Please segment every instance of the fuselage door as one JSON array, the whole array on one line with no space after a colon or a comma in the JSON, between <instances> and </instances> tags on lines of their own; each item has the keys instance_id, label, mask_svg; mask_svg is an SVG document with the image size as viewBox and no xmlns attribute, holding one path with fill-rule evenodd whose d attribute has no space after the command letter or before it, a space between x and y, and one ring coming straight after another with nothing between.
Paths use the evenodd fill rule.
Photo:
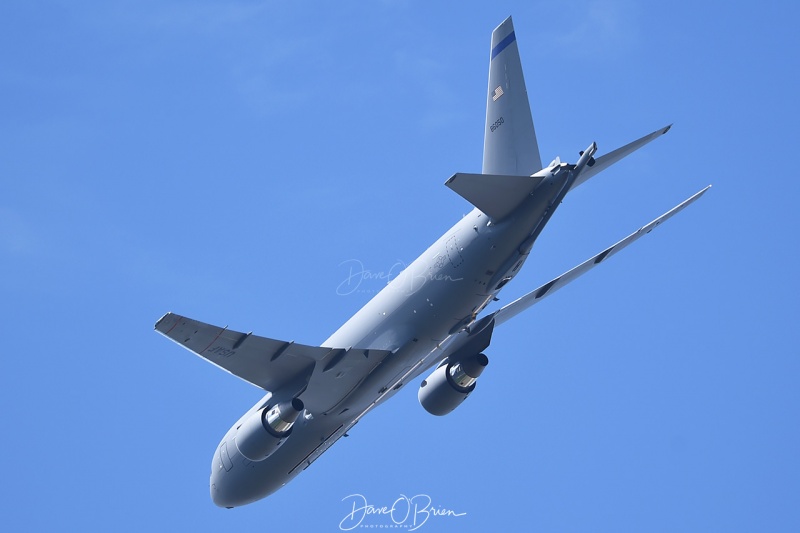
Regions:
<instances>
[{"instance_id":1,"label":"fuselage door","mask_svg":"<svg viewBox=\"0 0 800 533\"><path fill-rule=\"evenodd\" d=\"M456 235L452 235L446 242L446 249L448 257L453 267L459 267L463 261L463 258L460 252L457 240Z\"/></svg>"},{"instance_id":2,"label":"fuselage door","mask_svg":"<svg viewBox=\"0 0 800 533\"><path fill-rule=\"evenodd\" d=\"M219 456L220 462L223 467L226 471L230 471L232 468L232 461L229 455L227 445L227 441L221 444L219 450Z\"/></svg>"}]
</instances>

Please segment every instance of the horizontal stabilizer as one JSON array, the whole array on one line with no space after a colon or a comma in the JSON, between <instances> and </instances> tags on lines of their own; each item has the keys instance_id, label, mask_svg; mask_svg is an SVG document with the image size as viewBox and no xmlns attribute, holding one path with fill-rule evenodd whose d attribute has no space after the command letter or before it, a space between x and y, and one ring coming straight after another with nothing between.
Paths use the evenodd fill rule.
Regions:
<instances>
[{"instance_id":1,"label":"horizontal stabilizer","mask_svg":"<svg viewBox=\"0 0 800 533\"><path fill-rule=\"evenodd\" d=\"M444 184L494 220L500 220L515 210L541 181L542 177L480 174L456 173Z\"/></svg>"},{"instance_id":2,"label":"horizontal stabilizer","mask_svg":"<svg viewBox=\"0 0 800 533\"><path fill-rule=\"evenodd\" d=\"M648 233L663 222L670 218L701 197L711 186L709 185L671 210L622 240L567 272L505 306L495 313L495 323L498 325L515 316L579 277L610 257Z\"/></svg>"},{"instance_id":3,"label":"horizontal stabilizer","mask_svg":"<svg viewBox=\"0 0 800 533\"><path fill-rule=\"evenodd\" d=\"M584 169L573 184L571 190L603 170L657 138L666 133L670 130L671 125L669 125L615 150L596 159L593 165Z\"/></svg>"}]
</instances>

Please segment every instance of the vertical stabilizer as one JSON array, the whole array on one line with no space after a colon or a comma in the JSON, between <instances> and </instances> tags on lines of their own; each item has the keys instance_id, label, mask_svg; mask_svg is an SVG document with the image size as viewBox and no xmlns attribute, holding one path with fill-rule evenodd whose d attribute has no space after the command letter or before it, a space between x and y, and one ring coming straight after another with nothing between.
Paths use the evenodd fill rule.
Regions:
<instances>
[{"instance_id":1,"label":"vertical stabilizer","mask_svg":"<svg viewBox=\"0 0 800 533\"><path fill-rule=\"evenodd\" d=\"M523 75L512 19L508 17L492 34L483 163L483 174L520 175L528 176L540 170L542 166Z\"/></svg>"}]
</instances>

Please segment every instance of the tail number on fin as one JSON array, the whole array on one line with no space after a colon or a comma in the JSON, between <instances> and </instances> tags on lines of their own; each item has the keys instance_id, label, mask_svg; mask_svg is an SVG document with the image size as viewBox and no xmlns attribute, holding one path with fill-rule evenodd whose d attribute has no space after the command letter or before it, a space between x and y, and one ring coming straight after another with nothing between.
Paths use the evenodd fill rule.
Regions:
<instances>
[{"instance_id":1,"label":"tail number on fin","mask_svg":"<svg viewBox=\"0 0 800 533\"><path fill-rule=\"evenodd\" d=\"M493 132L501 126L504 122L504 121L503 117L501 117L493 123L490 127L491 132Z\"/></svg>"}]
</instances>

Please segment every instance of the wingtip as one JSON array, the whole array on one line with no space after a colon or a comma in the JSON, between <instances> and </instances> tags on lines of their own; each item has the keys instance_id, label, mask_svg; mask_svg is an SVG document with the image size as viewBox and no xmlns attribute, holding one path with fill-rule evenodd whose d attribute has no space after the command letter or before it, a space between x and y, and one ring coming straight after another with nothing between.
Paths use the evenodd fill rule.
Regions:
<instances>
[{"instance_id":1,"label":"wingtip","mask_svg":"<svg viewBox=\"0 0 800 533\"><path fill-rule=\"evenodd\" d=\"M173 314L172 312L166 312L155 324L153 328L157 330L160 324Z\"/></svg>"},{"instance_id":2,"label":"wingtip","mask_svg":"<svg viewBox=\"0 0 800 533\"><path fill-rule=\"evenodd\" d=\"M711 184L707 185L707 186L696 193L693 196L686 200L686 203L690 203L698 199L706 193L712 186Z\"/></svg>"}]
</instances>

